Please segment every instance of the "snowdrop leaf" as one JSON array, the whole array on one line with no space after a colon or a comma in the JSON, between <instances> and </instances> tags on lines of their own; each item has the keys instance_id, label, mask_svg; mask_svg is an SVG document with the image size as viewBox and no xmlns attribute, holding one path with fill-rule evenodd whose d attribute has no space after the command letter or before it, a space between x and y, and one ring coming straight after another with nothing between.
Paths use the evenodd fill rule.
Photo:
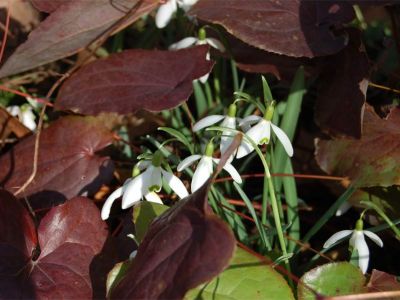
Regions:
<instances>
[{"instance_id":1,"label":"snowdrop leaf","mask_svg":"<svg viewBox=\"0 0 400 300\"><path fill-rule=\"evenodd\" d=\"M356 183L358 187L365 187L382 186L386 187L400 184L400 108L394 108L385 119L380 118L374 111L372 107L367 106L364 113L363 128L363 136L358 140L350 138L340 138L329 140L317 140L316 147L316 158L319 165L324 171L330 174L347 177Z\"/></svg>"},{"instance_id":2,"label":"snowdrop leaf","mask_svg":"<svg viewBox=\"0 0 400 300\"><path fill-rule=\"evenodd\" d=\"M337 296L341 295L361 293L365 291L364 285L365 283L365 278L358 267L346 262L339 263L331 263L322 265L307 272L301 278L298 287L298 300L310 300L317 299L315 292L326 297L331 296ZM309 289L310 288L315 291L313 292Z\"/></svg>"},{"instance_id":3,"label":"snowdrop leaf","mask_svg":"<svg viewBox=\"0 0 400 300\"><path fill-rule=\"evenodd\" d=\"M198 46L193 48L174 51L144 50L138 49L128 50L112 55L105 59L95 61L85 66L65 82L58 95L55 106L59 109L67 109L84 114L97 114L101 112L114 112L122 114L133 113L140 109L144 109L152 111L159 111L172 108L187 100L193 91L192 81L211 71L214 62L205 60L209 46Z\"/></svg>"},{"instance_id":4,"label":"snowdrop leaf","mask_svg":"<svg viewBox=\"0 0 400 300\"><path fill-rule=\"evenodd\" d=\"M64 200L71 198L85 191L93 193L104 183L112 178L113 165L108 157L97 155L96 152L111 144L113 137L111 132L103 126L102 122L92 117L72 117L63 117L52 123L49 127L44 129L40 137L37 175L34 180L21 195L30 197L36 201ZM0 181L3 186L11 191L15 191L19 187L28 179L32 172L35 136L30 136L19 143L8 152L0 156ZM48 199L50 194L55 198Z\"/></svg>"},{"instance_id":5,"label":"snowdrop leaf","mask_svg":"<svg viewBox=\"0 0 400 300\"><path fill-rule=\"evenodd\" d=\"M227 31L250 45L273 53L296 57L311 57L328 55L336 53L346 46L346 35L336 36L331 29L351 21L355 17L350 3L335 1L275 1L253 0L249 6L247 0L233 0L229 1L211 0L203 0L196 3L188 13L202 20L223 26Z\"/></svg>"},{"instance_id":6,"label":"snowdrop leaf","mask_svg":"<svg viewBox=\"0 0 400 300\"><path fill-rule=\"evenodd\" d=\"M120 19L125 16L128 11L136 5L137 9L130 19L125 22L124 26L127 26L144 14L150 11L158 5L158 2L153 0L98 0L94 1L80 0L66 1L62 4L57 3L53 3L49 7L50 0L46 3L42 1L36 2L43 4L43 9L47 11L55 10L34 30L30 34L27 41L19 46L13 54L0 69L0 78L22 72L76 53L83 49L100 35L107 30Z\"/></svg>"},{"instance_id":7,"label":"snowdrop leaf","mask_svg":"<svg viewBox=\"0 0 400 300\"><path fill-rule=\"evenodd\" d=\"M193 146L186 136L181 132L175 129L168 127L160 127L157 129L168 133L173 136L179 141L185 145L192 154L194 152L193 147Z\"/></svg>"},{"instance_id":8,"label":"snowdrop leaf","mask_svg":"<svg viewBox=\"0 0 400 300\"><path fill-rule=\"evenodd\" d=\"M210 182L209 181L194 193L179 202L152 222L139 248L133 264L129 267L124 278L120 280L110 292L110 299L171 299L182 298L188 290L200 284L210 280L228 266L229 261L235 250L235 239L229 227L212 212L207 202L207 198Z\"/></svg>"},{"instance_id":9,"label":"snowdrop leaf","mask_svg":"<svg viewBox=\"0 0 400 300\"><path fill-rule=\"evenodd\" d=\"M36 234L33 222L25 208L19 204L17 199L3 191L0 195L0 217L2 221L0 225L2 244L0 248L0 257L4 258L8 257L8 264L2 264L0 287L0 295L2 299L28 298L43 299L66 298L87 299L92 297L89 266L93 258L102 248L108 233L106 225L100 218L99 210L91 200L82 197L73 199L62 205L52 208L42 220ZM19 223L21 227L15 229L15 223ZM20 251L9 252L10 248ZM9 239L12 232L13 238ZM7 269L2 267L7 265ZM10 214L11 210L14 215Z\"/></svg>"},{"instance_id":10,"label":"snowdrop leaf","mask_svg":"<svg viewBox=\"0 0 400 300\"><path fill-rule=\"evenodd\" d=\"M282 275L277 272L270 266L255 256L240 248L237 248L228 268L212 281L202 285L188 292L185 297L186 300L195 299L228 299L232 300L251 299L267 299L276 300L285 299L289 300L294 299L292 292Z\"/></svg>"}]
</instances>

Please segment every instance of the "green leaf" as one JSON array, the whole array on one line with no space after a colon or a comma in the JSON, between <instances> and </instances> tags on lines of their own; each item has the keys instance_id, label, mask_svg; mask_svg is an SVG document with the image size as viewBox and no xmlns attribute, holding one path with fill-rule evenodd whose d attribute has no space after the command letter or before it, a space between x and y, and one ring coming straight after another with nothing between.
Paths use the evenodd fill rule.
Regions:
<instances>
[{"instance_id":1,"label":"green leaf","mask_svg":"<svg viewBox=\"0 0 400 300\"><path fill-rule=\"evenodd\" d=\"M122 262L121 262L114 265L114 266L108 274L107 276L106 285L106 293L108 294L111 289L123 278L127 271L129 266L132 264L133 260L127 260Z\"/></svg>"},{"instance_id":2,"label":"green leaf","mask_svg":"<svg viewBox=\"0 0 400 300\"><path fill-rule=\"evenodd\" d=\"M271 267L262 263L258 258L238 247L229 267L216 278L207 284L204 284L188 292L184 300L199 299L227 300L258 299L279 300L283 299L287 300L294 299L292 292L284 278L276 271Z\"/></svg>"},{"instance_id":3,"label":"green leaf","mask_svg":"<svg viewBox=\"0 0 400 300\"><path fill-rule=\"evenodd\" d=\"M317 299L317 298L314 292L324 296L334 296L359 293L365 292L365 278L359 268L347 262L342 262L338 263L331 263L320 266L311 270L303 275L300 280L298 288L298 300L306 300ZM309 288L314 289L313 293Z\"/></svg>"},{"instance_id":4,"label":"green leaf","mask_svg":"<svg viewBox=\"0 0 400 300\"><path fill-rule=\"evenodd\" d=\"M134 209L133 216L133 221L135 225L136 234L135 237L138 242L142 241L144 236L146 233L149 226L155 217L160 215L169 208L168 206L156 203L144 201L136 205Z\"/></svg>"},{"instance_id":5,"label":"green leaf","mask_svg":"<svg viewBox=\"0 0 400 300\"><path fill-rule=\"evenodd\" d=\"M173 136L179 141L185 145L192 154L194 151L193 146L189 141L186 136L179 131L175 129L167 127L160 127L157 129L168 133Z\"/></svg>"}]
</instances>

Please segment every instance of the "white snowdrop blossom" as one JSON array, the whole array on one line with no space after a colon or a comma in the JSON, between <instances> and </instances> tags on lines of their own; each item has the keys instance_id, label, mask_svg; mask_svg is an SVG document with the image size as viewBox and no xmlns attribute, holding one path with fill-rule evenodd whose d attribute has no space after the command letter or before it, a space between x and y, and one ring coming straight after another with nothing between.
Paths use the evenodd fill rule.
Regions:
<instances>
[{"instance_id":1,"label":"white snowdrop blossom","mask_svg":"<svg viewBox=\"0 0 400 300\"><path fill-rule=\"evenodd\" d=\"M159 8L155 17L155 20L157 28L163 28L167 26L171 19L174 14L178 10L178 6L186 12L199 0L166 0Z\"/></svg>"},{"instance_id":2,"label":"white snowdrop blossom","mask_svg":"<svg viewBox=\"0 0 400 300\"><path fill-rule=\"evenodd\" d=\"M274 133L282 144L288 156L292 157L294 152L293 147L290 140L284 131L277 126L272 123L271 121L274 111L274 102L268 107L264 117L257 116L253 115L245 118L238 125L243 126L258 123L249 129L246 133L247 137L251 139L255 143L259 145L268 144L271 138L271 128ZM242 141L242 142L238 149L236 158L241 158L251 153L254 149L252 145L246 141Z\"/></svg>"},{"instance_id":3,"label":"white snowdrop blossom","mask_svg":"<svg viewBox=\"0 0 400 300\"><path fill-rule=\"evenodd\" d=\"M104 204L101 212L101 216L103 220L107 219L109 216L112 204L118 198L122 196L122 208L125 209L132 206L143 198L144 198L148 201L162 204L160 197L155 193L160 191L162 186L162 179L166 180L165 181L178 196L181 199L189 195L184 185L180 179L173 174L161 168L162 156L161 151L156 151L151 161L140 161L137 166L138 170L144 170L144 172L133 177L125 182L123 186L114 191L107 199Z\"/></svg>"},{"instance_id":4,"label":"white snowdrop blossom","mask_svg":"<svg viewBox=\"0 0 400 300\"><path fill-rule=\"evenodd\" d=\"M214 147L211 140L207 146L204 155L192 155L188 157L181 161L177 168L178 171L182 171L190 166L195 162L199 160L199 162L192 178L191 187L191 192L193 193L197 190L209 179L213 172L213 164L219 164L220 159L211 157L214 151ZM224 165L223 169L228 172L235 182L242 183L240 175L233 165L228 162Z\"/></svg>"},{"instance_id":5,"label":"white snowdrop blossom","mask_svg":"<svg viewBox=\"0 0 400 300\"><path fill-rule=\"evenodd\" d=\"M214 38L207 38L206 35L206 31L202 28L200 29L199 30L198 37L187 37L171 45L170 45L169 49L172 50L177 50L191 47L191 46L208 44L209 45L214 48L222 52L225 52L225 48L223 44L218 40ZM204 83L208 80L209 74L210 73L208 73L199 78L200 82ZM208 60L210 60L210 54L208 51L206 58Z\"/></svg>"},{"instance_id":6,"label":"white snowdrop blossom","mask_svg":"<svg viewBox=\"0 0 400 300\"><path fill-rule=\"evenodd\" d=\"M364 275L367 270L369 262L369 249L365 240L364 235L368 236L372 240L379 246L383 248L383 243L381 239L376 234L372 232L367 230L363 230L363 222L360 218L356 223L356 228L353 230L345 230L337 232L328 239L323 246L324 248L328 248L339 240L348 236L351 235L349 243L352 248L357 250L359 267Z\"/></svg>"},{"instance_id":7,"label":"white snowdrop blossom","mask_svg":"<svg viewBox=\"0 0 400 300\"><path fill-rule=\"evenodd\" d=\"M31 106L27 104L23 104L21 107L17 106L11 106L7 107L7 111L13 116L18 118L21 123L26 127L32 131L36 129L37 125L35 121L36 117L34 114Z\"/></svg>"},{"instance_id":8,"label":"white snowdrop blossom","mask_svg":"<svg viewBox=\"0 0 400 300\"><path fill-rule=\"evenodd\" d=\"M204 118L195 123L193 127L193 131L195 132L205 128L222 121L220 126L231 129L236 129L236 125L239 123L240 119L236 117L236 112L237 108L235 104L231 104L228 109L227 115L211 115ZM231 144L234 137L234 133L228 130L224 130L222 133L220 147L221 155L224 154Z\"/></svg>"}]
</instances>

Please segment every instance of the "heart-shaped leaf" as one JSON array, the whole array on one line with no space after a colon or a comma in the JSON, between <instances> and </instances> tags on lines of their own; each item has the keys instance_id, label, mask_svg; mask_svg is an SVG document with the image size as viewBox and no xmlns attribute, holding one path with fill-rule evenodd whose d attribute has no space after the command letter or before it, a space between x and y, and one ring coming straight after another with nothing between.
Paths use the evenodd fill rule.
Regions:
<instances>
[{"instance_id":1,"label":"heart-shaped leaf","mask_svg":"<svg viewBox=\"0 0 400 300\"><path fill-rule=\"evenodd\" d=\"M74 1L64 1L62 5L53 4L50 6L42 1L43 7L47 11L55 9L35 30L31 32L26 42L19 46L13 54L0 69L0 78L22 72L76 53L88 45L120 19L135 6L135 13L122 25L126 26L138 19L139 17L155 8L159 2L152 0L98 0L94 1L80 0Z\"/></svg>"},{"instance_id":2,"label":"heart-shaped leaf","mask_svg":"<svg viewBox=\"0 0 400 300\"><path fill-rule=\"evenodd\" d=\"M190 14L202 20L221 25L230 33L247 43L251 45L273 53L297 57L313 57L333 54L343 49L346 44L346 36L334 36L332 28L351 21L355 17L350 3L340 1L276 1L252 0L250 6L248 0L231 0L227 1L213 0L201 0L190 10Z\"/></svg>"},{"instance_id":3,"label":"heart-shaped leaf","mask_svg":"<svg viewBox=\"0 0 400 300\"><path fill-rule=\"evenodd\" d=\"M75 0L31 0L31 1L34 6L34 7L43 12L50 13L51 13L56 10L60 6L69 2L73 2Z\"/></svg>"},{"instance_id":4,"label":"heart-shaped leaf","mask_svg":"<svg viewBox=\"0 0 400 300\"><path fill-rule=\"evenodd\" d=\"M85 66L69 79L60 90L56 103L57 109L66 109L85 114L97 114L101 112L115 112L123 114L132 113L140 109L146 109L152 111L159 111L172 108L189 98L192 91L192 81L211 71L213 62L206 60L206 55L208 51L208 46L198 46L193 48L174 51L140 50L141 49L128 50L94 62Z\"/></svg>"},{"instance_id":5,"label":"heart-shaped leaf","mask_svg":"<svg viewBox=\"0 0 400 300\"><path fill-rule=\"evenodd\" d=\"M298 300L310 300L319 299L315 294L315 292L324 296L335 296L360 293L364 292L365 278L359 268L347 262L343 262L339 263L331 263L322 265L307 272L301 278L298 287Z\"/></svg>"},{"instance_id":6,"label":"heart-shaped leaf","mask_svg":"<svg viewBox=\"0 0 400 300\"><path fill-rule=\"evenodd\" d=\"M397 291L400 291L400 284L395 275L393 275L377 270L373 269L370 279L370 280L367 285L368 291L371 292ZM396 299L394 298L388 298L386 299L392 300Z\"/></svg>"},{"instance_id":7,"label":"heart-shaped leaf","mask_svg":"<svg viewBox=\"0 0 400 300\"><path fill-rule=\"evenodd\" d=\"M235 240L233 234L227 225L215 215L212 212L207 202L209 186L209 182L201 188L177 204L153 221L143 241L139 246L137 255L133 263L126 272L125 277L111 290L110 299L173 299L182 298L188 290L214 277L227 266L235 248Z\"/></svg>"},{"instance_id":8,"label":"heart-shaped leaf","mask_svg":"<svg viewBox=\"0 0 400 300\"><path fill-rule=\"evenodd\" d=\"M283 277L270 266L266 265L257 258L241 248L237 248L228 268L212 281L202 285L190 291L186 294L185 299L224 299L228 300L255 299L260 299L279 300L283 299L287 300L294 299L292 291Z\"/></svg>"},{"instance_id":9,"label":"heart-shaped leaf","mask_svg":"<svg viewBox=\"0 0 400 300\"><path fill-rule=\"evenodd\" d=\"M400 185L400 108L394 108L389 114L386 119L381 119L374 111L372 107L367 106L364 113L363 128L363 134L361 139L357 140L350 138L341 138L330 140L317 140L316 147L316 159L321 168L328 173L348 177L353 181L355 181L358 187L364 187Z\"/></svg>"},{"instance_id":10,"label":"heart-shaped leaf","mask_svg":"<svg viewBox=\"0 0 400 300\"><path fill-rule=\"evenodd\" d=\"M64 199L71 198L85 191L94 192L104 183L112 178L113 165L108 157L100 156L94 153L110 144L113 139L113 135L101 122L92 117L62 117L41 132L37 175L34 180L21 195L26 197L36 193L35 197L42 198L50 193ZM3 186L10 190L15 190L23 184L31 175L33 163L35 136L30 136L19 143L9 151L0 157L0 179Z\"/></svg>"},{"instance_id":11,"label":"heart-shaped leaf","mask_svg":"<svg viewBox=\"0 0 400 300\"><path fill-rule=\"evenodd\" d=\"M108 233L106 224L101 220L99 210L90 199L81 197L72 199L64 204L53 208L49 212L42 220L38 229L38 243L34 230L33 223L24 207L10 194L2 191L0 205L1 233L14 234L14 239L4 239L2 234L0 253L0 258L10 254L9 250L13 248L16 250L25 249L24 251L11 255L13 259L9 261L9 269L4 269L2 263L0 286L0 298L5 299L25 298L46 299L88 299L92 297L92 290L90 281L89 268L92 259L102 248ZM18 230L14 225L18 221L22 225ZM40 254L37 258L36 250L40 248ZM25 240L25 245L21 247Z\"/></svg>"}]
</instances>

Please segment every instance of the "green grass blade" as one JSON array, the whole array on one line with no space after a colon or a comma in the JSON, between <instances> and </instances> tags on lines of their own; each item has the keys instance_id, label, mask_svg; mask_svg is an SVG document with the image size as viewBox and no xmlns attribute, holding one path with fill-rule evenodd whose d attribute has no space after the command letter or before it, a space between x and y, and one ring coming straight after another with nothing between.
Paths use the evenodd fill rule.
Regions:
<instances>
[{"instance_id":1,"label":"green grass blade","mask_svg":"<svg viewBox=\"0 0 400 300\"><path fill-rule=\"evenodd\" d=\"M294 177L289 176L285 176L282 180L283 181L283 185L286 203L287 203L287 220L291 225L288 230L288 235L294 239L299 240L300 238L300 220L298 214L298 198L295 180ZM296 247L296 243L289 239L288 246L288 252L293 252ZM289 160L286 166L285 173L293 174L293 169L291 161Z\"/></svg>"}]
</instances>

